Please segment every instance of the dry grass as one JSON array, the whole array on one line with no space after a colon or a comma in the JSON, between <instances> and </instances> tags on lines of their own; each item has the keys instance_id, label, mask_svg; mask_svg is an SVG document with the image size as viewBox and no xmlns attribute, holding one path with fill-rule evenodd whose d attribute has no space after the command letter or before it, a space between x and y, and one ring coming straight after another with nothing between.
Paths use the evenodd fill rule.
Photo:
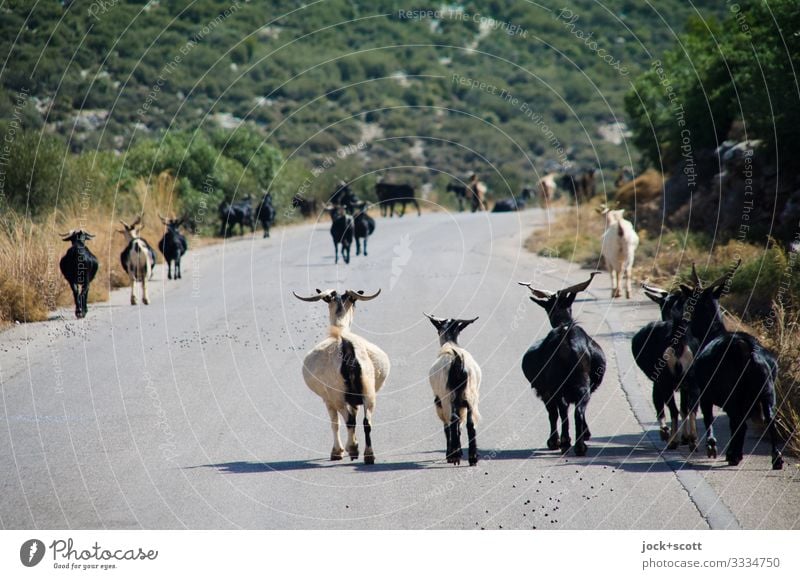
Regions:
<instances>
[{"instance_id":1,"label":"dry grass","mask_svg":"<svg viewBox=\"0 0 800 579\"><path fill-rule=\"evenodd\" d=\"M0 322L30 322L46 320L53 308L72 305L72 295L59 270L59 260L68 247L61 239L61 234L73 229L85 229L96 236L87 245L100 261L100 270L90 288L89 302L106 301L111 289L129 285L129 280L120 263L119 256L125 244L118 219L133 221L137 215L142 215L145 226L142 234L154 247L162 236L163 230L158 214L178 213L174 179L166 173L148 183L143 179L136 183L132 192L120 193L116 208L95 207L78 202L54 212L46 222L35 223L11 212L4 214L0 220L0 304Z\"/></svg>"}]
</instances>

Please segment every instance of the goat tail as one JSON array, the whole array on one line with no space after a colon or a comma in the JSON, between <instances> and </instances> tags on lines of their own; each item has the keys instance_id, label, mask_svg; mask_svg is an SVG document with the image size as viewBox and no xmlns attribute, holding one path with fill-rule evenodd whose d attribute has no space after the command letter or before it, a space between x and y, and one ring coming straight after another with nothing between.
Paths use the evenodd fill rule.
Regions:
<instances>
[{"instance_id":1,"label":"goat tail","mask_svg":"<svg viewBox=\"0 0 800 579\"><path fill-rule=\"evenodd\" d=\"M451 394L451 414L456 412L462 422L466 419L466 411L469 405L466 399L466 392L469 376L464 364L463 358L459 353L454 351L453 354L454 357L448 372L447 387Z\"/></svg>"}]
</instances>

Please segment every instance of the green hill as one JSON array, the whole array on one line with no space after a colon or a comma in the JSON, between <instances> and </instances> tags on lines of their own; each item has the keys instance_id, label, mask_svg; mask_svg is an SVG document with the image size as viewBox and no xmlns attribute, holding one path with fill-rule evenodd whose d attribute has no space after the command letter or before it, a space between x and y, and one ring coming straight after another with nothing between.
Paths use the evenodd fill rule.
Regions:
<instances>
[{"instance_id":1,"label":"green hill","mask_svg":"<svg viewBox=\"0 0 800 579\"><path fill-rule=\"evenodd\" d=\"M613 142L618 121L625 122L623 100L635 77L674 42L694 8L681 0L668 0L651 7L636 0L542 4L524 1L471 2L414 6L403 2L330 0L304 3L283 1L72 1L8 1L0 9L0 53L6 62L0 72L2 118L12 118L19 93L26 97L18 114L28 128L44 127L65 137L73 151L103 149L125 150L140 139L160 139L166 131L229 128L250 122L289 159L299 158L318 165L330 156L335 173L359 174L389 167L425 167L404 178L443 183L442 170L460 176L476 169L496 192L528 182L549 162L571 161L611 168L636 161L638 153ZM701 15L719 14L716 1L694 2Z\"/></svg>"}]
</instances>

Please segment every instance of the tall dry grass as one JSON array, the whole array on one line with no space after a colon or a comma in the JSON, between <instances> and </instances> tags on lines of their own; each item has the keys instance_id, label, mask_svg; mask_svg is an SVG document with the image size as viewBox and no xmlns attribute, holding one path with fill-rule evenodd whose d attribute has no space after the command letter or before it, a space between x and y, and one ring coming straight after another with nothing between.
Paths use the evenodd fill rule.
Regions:
<instances>
[{"instance_id":1,"label":"tall dry grass","mask_svg":"<svg viewBox=\"0 0 800 579\"><path fill-rule=\"evenodd\" d=\"M175 180L166 172L149 181L142 179L136 182L131 192L119 192L112 207L93 205L89 196L78 197L52 214L44 221L34 222L10 211L0 217L0 317L0 322L32 322L45 320L55 308L72 305L71 292L59 269L59 262L68 247L60 235L72 229L84 229L96 236L86 244L100 262L99 272L90 287L89 302L106 301L111 289L129 285L129 280L121 265L119 257L125 246L124 236L120 232L119 219L131 222L140 214L145 225L141 235L155 247L163 233L163 227L157 215L179 214L180 209L175 188Z\"/></svg>"}]
</instances>

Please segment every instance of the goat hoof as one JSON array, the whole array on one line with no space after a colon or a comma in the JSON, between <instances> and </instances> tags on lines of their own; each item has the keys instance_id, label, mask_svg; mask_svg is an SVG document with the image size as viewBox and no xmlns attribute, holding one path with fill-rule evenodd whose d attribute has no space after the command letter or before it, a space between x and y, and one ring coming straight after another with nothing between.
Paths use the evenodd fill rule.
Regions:
<instances>
[{"instance_id":1,"label":"goat hoof","mask_svg":"<svg viewBox=\"0 0 800 579\"><path fill-rule=\"evenodd\" d=\"M144 298L143 300L143 304L145 305L149 305L150 303L150 302L149 298Z\"/></svg>"},{"instance_id":2,"label":"goat hoof","mask_svg":"<svg viewBox=\"0 0 800 579\"><path fill-rule=\"evenodd\" d=\"M662 441L668 441L670 436L669 429L669 428L665 426L666 427L661 427L659 433L660 433L660 437Z\"/></svg>"},{"instance_id":3,"label":"goat hoof","mask_svg":"<svg viewBox=\"0 0 800 579\"><path fill-rule=\"evenodd\" d=\"M135 297L131 297L130 303L132 304L130 305L137 305L137 299Z\"/></svg>"},{"instance_id":4,"label":"goat hoof","mask_svg":"<svg viewBox=\"0 0 800 579\"><path fill-rule=\"evenodd\" d=\"M776 453L778 454L772 458L772 469L775 470L782 470L784 463L782 456L780 453Z\"/></svg>"},{"instance_id":5,"label":"goat hoof","mask_svg":"<svg viewBox=\"0 0 800 579\"><path fill-rule=\"evenodd\" d=\"M477 455L470 455L469 458L469 465L472 466L477 466L479 458L480 457L476 454Z\"/></svg>"},{"instance_id":6,"label":"goat hoof","mask_svg":"<svg viewBox=\"0 0 800 579\"><path fill-rule=\"evenodd\" d=\"M716 441L712 441L707 444L707 457L710 458L717 458L717 456Z\"/></svg>"},{"instance_id":7,"label":"goat hoof","mask_svg":"<svg viewBox=\"0 0 800 579\"><path fill-rule=\"evenodd\" d=\"M585 456L587 453L587 445L583 442L582 441L576 443L574 449L576 457L577 456Z\"/></svg>"},{"instance_id":8,"label":"goat hoof","mask_svg":"<svg viewBox=\"0 0 800 579\"><path fill-rule=\"evenodd\" d=\"M679 444L675 441L673 441L668 443L667 448L669 450L674 450L678 449Z\"/></svg>"},{"instance_id":9,"label":"goat hoof","mask_svg":"<svg viewBox=\"0 0 800 579\"><path fill-rule=\"evenodd\" d=\"M370 465L374 464L375 463L375 459L374 455L371 450L369 451L365 451L364 456L364 463Z\"/></svg>"},{"instance_id":10,"label":"goat hoof","mask_svg":"<svg viewBox=\"0 0 800 579\"><path fill-rule=\"evenodd\" d=\"M334 461L341 460L342 460L343 456L343 451L341 450L333 450L330 456L330 460Z\"/></svg>"},{"instance_id":11,"label":"goat hoof","mask_svg":"<svg viewBox=\"0 0 800 579\"><path fill-rule=\"evenodd\" d=\"M460 449L451 453L447 457L447 462L455 465L459 465L462 457L462 452Z\"/></svg>"},{"instance_id":12,"label":"goat hoof","mask_svg":"<svg viewBox=\"0 0 800 579\"><path fill-rule=\"evenodd\" d=\"M568 437L566 438L561 438L560 443L560 450L565 453L570 449L571 445L571 441Z\"/></svg>"},{"instance_id":13,"label":"goat hoof","mask_svg":"<svg viewBox=\"0 0 800 579\"><path fill-rule=\"evenodd\" d=\"M697 445L697 440L691 439L688 441L688 445L690 452L694 452L697 448L698 444Z\"/></svg>"},{"instance_id":14,"label":"goat hoof","mask_svg":"<svg viewBox=\"0 0 800 579\"><path fill-rule=\"evenodd\" d=\"M557 436L554 436L548 439L546 444L548 449L551 450L558 450L559 448L559 440Z\"/></svg>"},{"instance_id":15,"label":"goat hoof","mask_svg":"<svg viewBox=\"0 0 800 579\"><path fill-rule=\"evenodd\" d=\"M735 455L729 452L726 456L726 460L729 466L738 466L740 463L743 457L738 455Z\"/></svg>"}]
</instances>

